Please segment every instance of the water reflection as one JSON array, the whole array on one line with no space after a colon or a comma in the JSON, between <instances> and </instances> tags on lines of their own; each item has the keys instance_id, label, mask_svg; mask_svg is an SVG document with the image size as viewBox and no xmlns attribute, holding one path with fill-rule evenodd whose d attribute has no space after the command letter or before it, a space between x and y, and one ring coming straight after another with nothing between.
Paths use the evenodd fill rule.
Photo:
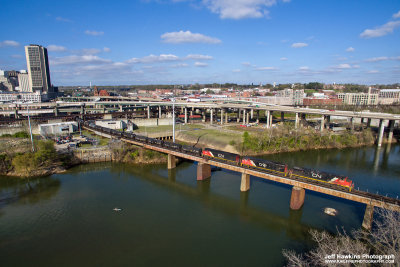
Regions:
<instances>
[{"instance_id":1,"label":"water reflection","mask_svg":"<svg viewBox=\"0 0 400 267\"><path fill-rule=\"evenodd\" d=\"M17 202L22 205L25 204L33 204L50 199L57 194L61 184L60 180L53 177L48 177L28 179L21 178L0 177L0 206L13 202Z\"/></svg>"}]
</instances>

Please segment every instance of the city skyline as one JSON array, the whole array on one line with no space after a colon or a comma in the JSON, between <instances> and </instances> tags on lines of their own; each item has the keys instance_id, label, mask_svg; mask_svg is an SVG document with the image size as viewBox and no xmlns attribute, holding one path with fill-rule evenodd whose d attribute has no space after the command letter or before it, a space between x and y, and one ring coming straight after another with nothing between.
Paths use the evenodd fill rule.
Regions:
<instances>
[{"instance_id":1,"label":"city skyline","mask_svg":"<svg viewBox=\"0 0 400 267\"><path fill-rule=\"evenodd\" d=\"M327 83L353 83L370 84L399 82L400 72L400 1L365 1L244 0L226 1L221 0L187 1L183 0L161 1L144 0L131 3L119 2L81 2L55 3L48 1L39 1L39 5L24 1L18 5L8 2L3 4L6 13L0 19L4 26L0 30L0 69L27 69L23 46L34 43L48 48L52 82L56 85L81 85L90 83L101 85L136 84L222 83L229 82L240 83L287 83L317 81ZM22 18L29 16L29 24Z\"/></svg>"}]
</instances>

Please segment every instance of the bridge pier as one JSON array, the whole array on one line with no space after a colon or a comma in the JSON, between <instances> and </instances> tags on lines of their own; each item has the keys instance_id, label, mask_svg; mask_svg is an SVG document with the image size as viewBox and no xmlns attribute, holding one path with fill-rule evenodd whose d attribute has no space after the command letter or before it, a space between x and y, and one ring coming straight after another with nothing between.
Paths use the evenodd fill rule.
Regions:
<instances>
[{"instance_id":1,"label":"bridge pier","mask_svg":"<svg viewBox=\"0 0 400 267\"><path fill-rule=\"evenodd\" d=\"M202 122L205 123L206 121L206 113L204 109L202 109Z\"/></svg>"},{"instance_id":2,"label":"bridge pier","mask_svg":"<svg viewBox=\"0 0 400 267\"><path fill-rule=\"evenodd\" d=\"M240 191L243 192L248 191L250 188L250 175L245 173L242 173L241 180Z\"/></svg>"},{"instance_id":3,"label":"bridge pier","mask_svg":"<svg viewBox=\"0 0 400 267\"><path fill-rule=\"evenodd\" d=\"M259 124L259 111L261 110L257 110L256 113L256 123Z\"/></svg>"},{"instance_id":4,"label":"bridge pier","mask_svg":"<svg viewBox=\"0 0 400 267\"><path fill-rule=\"evenodd\" d=\"M298 210L299 209L303 206L305 197L305 191L303 188L296 186L295 185L292 189L291 197L290 202L290 208L294 210Z\"/></svg>"},{"instance_id":5,"label":"bridge pier","mask_svg":"<svg viewBox=\"0 0 400 267\"><path fill-rule=\"evenodd\" d=\"M162 117L162 111L161 106L158 106L159 116L160 120Z\"/></svg>"},{"instance_id":6,"label":"bridge pier","mask_svg":"<svg viewBox=\"0 0 400 267\"><path fill-rule=\"evenodd\" d=\"M365 229L370 230L372 226L373 218L373 216L374 206L370 205L367 205L366 208L363 221L362 223L362 227Z\"/></svg>"},{"instance_id":7,"label":"bridge pier","mask_svg":"<svg viewBox=\"0 0 400 267\"><path fill-rule=\"evenodd\" d=\"M253 119L254 115L254 109L251 109L250 112L250 118Z\"/></svg>"},{"instance_id":8,"label":"bridge pier","mask_svg":"<svg viewBox=\"0 0 400 267\"><path fill-rule=\"evenodd\" d=\"M213 109L210 109L210 125L214 124L213 123Z\"/></svg>"},{"instance_id":9,"label":"bridge pier","mask_svg":"<svg viewBox=\"0 0 400 267\"><path fill-rule=\"evenodd\" d=\"M382 143L384 131L385 125L384 127L385 120L381 119L379 123L379 129L378 144L377 144L379 148L382 144Z\"/></svg>"},{"instance_id":10,"label":"bridge pier","mask_svg":"<svg viewBox=\"0 0 400 267\"><path fill-rule=\"evenodd\" d=\"M197 166L197 180L200 181L207 179L211 177L211 166L209 164L201 163L199 162Z\"/></svg>"},{"instance_id":11,"label":"bridge pier","mask_svg":"<svg viewBox=\"0 0 400 267\"><path fill-rule=\"evenodd\" d=\"M168 154L168 163L167 165L168 169L172 169L176 167L176 157L174 155L170 154Z\"/></svg>"},{"instance_id":12,"label":"bridge pier","mask_svg":"<svg viewBox=\"0 0 400 267\"><path fill-rule=\"evenodd\" d=\"M240 117L241 111L242 110L238 109L237 118L237 123L241 122L240 121Z\"/></svg>"},{"instance_id":13,"label":"bridge pier","mask_svg":"<svg viewBox=\"0 0 400 267\"><path fill-rule=\"evenodd\" d=\"M389 130L388 137L388 141L389 145L391 143L393 138L393 134L395 122L395 120L390 120L389 123Z\"/></svg>"},{"instance_id":14,"label":"bridge pier","mask_svg":"<svg viewBox=\"0 0 400 267\"><path fill-rule=\"evenodd\" d=\"M150 119L150 106L147 106L147 118Z\"/></svg>"},{"instance_id":15,"label":"bridge pier","mask_svg":"<svg viewBox=\"0 0 400 267\"><path fill-rule=\"evenodd\" d=\"M266 110L265 113L266 124L266 128L269 128L270 126L270 111L268 110Z\"/></svg>"},{"instance_id":16,"label":"bridge pier","mask_svg":"<svg viewBox=\"0 0 400 267\"><path fill-rule=\"evenodd\" d=\"M224 123L224 111L221 107L220 113L221 117L220 120L220 124L223 125Z\"/></svg>"},{"instance_id":17,"label":"bridge pier","mask_svg":"<svg viewBox=\"0 0 400 267\"><path fill-rule=\"evenodd\" d=\"M229 123L228 122L228 110L225 110L225 124Z\"/></svg>"},{"instance_id":18,"label":"bridge pier","mask_svg":"<svg viewBox=\"0 0 400 267\"><path fill-rule=\"evenodd\" d=\"M246 116L246 124L249 124L249 115L251 114L247 113Z\"/></svg>"},{"instance_id":19,"label":"bridge pier","mask_svg":"<svg viewBox=\"0 0 400 267\"><path fill-rule=\"evenodd\" d=\"M284 122L284 112L281 112L281 124L285 123Z\"/></svg>"},{"instance_id":20,"label":"bridge pier","mask_svg":"<svg viewBox=\"0 0 400 267\"><path fill-rule=\"evenodd\" d=\"M185 124L187 124L187 120L188 122L187 117L187 107L185 107L184 110L184 120Z\"/></svg>"},{"instance_id":21,"label":"bridge pier","mask_svg":"<svg viewBox=\"0 0 400 267\"><path fill-rule=\"evenodd\" d=\"M243 109L243 124L246 124L246 109Z\"/></svg>"},{"instance_id":22,"label":"bridge pier","mask_svg":"<svg viewBox=\"0 0 400 267\"><path fill-rule=\"evenodd\" d=\"M325 127L325 117L326 116L322 115L321 120L320 131L323 132Z\"/></svg>"},{"instance_id":23,"label":"bridge pier","mask_svg":"<svg viewBox=\"0 0 400 267\"><path fill-rule=\"evenodd\" d=\"M295 116L295 129L299 128L298 127L299 121L299 115L296 111Z\"/></svg>"}]
</instances>

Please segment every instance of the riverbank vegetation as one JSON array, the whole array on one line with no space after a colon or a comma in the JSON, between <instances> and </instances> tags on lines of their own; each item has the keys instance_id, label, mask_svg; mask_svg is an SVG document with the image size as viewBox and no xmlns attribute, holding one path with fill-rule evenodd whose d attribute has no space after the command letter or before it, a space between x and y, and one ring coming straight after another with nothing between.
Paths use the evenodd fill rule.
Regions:
<instances>
[{"instance_id":1,"label":"riverbank vegetation","mask_svg":"<svg viewBox=\"0 0 400 267\"><path fill-rule=\"evenodd\" d=\"M336 148L353 147L365 145L370 145L374 143L375 139L374 135L370 129L365 129L360 132L345 131L340 134L328 131L322 132L309 128L304 128L294 129L294 127L289 124L282 125L261 131L244 132L242 143L237 145L237 149L243 153L247 154L258 153L273 153L304 150L327 148Z\"/></svg>"},{"instance_id":2,"label":"riverbank vegetation","mask_svg":"<svg viewBox=\"0 0 400 267\"><path fill-rule=\"evenodd\" d=\"M359 256L361 260L370 260L364 256L374 255L379 256L387 255L391 258L386 260L393 260L394 265L398 266L400 255L400 212L381 209L376 209L375 214L376 219L371 230L360 229L352 232L351 235L343 231L337 231L336 235L332 235L324 231L320 232L316 230L311 230L310 235L315 244L315 248L303 254L298 254L292 250L283 250L283 254L287 261L287 266L305 267L312 266L391 266L383 258L382 262L366 263L341 264L333 261L341 259L336 255L348 256L346 255ZM371 258L371 260L379 260L379 258Z\"/></svg>"},{"instance_id":3,"label":"riverbank vegetation","mask_svg":"<svg viewBox=\"0 0 400 267\"><path fill-rule=\"evenodd\" d=\"M154 163L163 163L167 162L167 155L156 151L146 149L130 144L123 142L119 141L117 142L113 142L109 144L112 154L113 160L126 163L131 163L136 164L143 163L147 164Z\"/></svg>"}]
</instances>

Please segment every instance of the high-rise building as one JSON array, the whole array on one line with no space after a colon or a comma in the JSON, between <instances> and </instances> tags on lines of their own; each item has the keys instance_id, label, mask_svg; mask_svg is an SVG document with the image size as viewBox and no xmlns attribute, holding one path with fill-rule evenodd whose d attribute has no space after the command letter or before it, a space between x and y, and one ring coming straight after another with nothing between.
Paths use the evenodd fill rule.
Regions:
<instances>
[{"instance_id":1,"label":"high-rise building","mask_svg":"<svg viewBox=\"0 0 400 267\"><path fill-rule=\"evenodd\" d=\"M23 92L31 92L31 87L29 83L29 76L26 70L21 70L19 74L18 72L18 76L19 90Z\"/></svg>"},{"instance_id":2,"label":"high-rise building","mask_svg":"<svg viewBox=\"0 0 400 267\"><path fill-rule=\"evenodd\" d=\"M39 91L43 93L53 93L53 89L51 84L50 77L49 65L47 49L43 46L31 44L31 45L25 47L26 59L27 63L27 67L29 75L29 83L31 91Z\"/></svg>"}]
</instances>

